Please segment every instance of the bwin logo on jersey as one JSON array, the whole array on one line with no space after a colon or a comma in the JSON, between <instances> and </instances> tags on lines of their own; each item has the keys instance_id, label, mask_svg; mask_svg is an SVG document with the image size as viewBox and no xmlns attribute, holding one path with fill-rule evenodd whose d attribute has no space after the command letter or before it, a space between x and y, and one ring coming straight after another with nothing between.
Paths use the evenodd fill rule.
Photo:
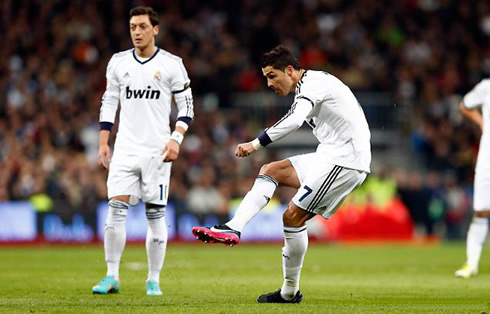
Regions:
<instances>
[{"instance_id":1,"label":"bwin logo on jersey","mask_svg":"<svg viewBox=\"0 0 490 314\"><path fill-rule=\"evenodd\" d=\"M129 99L133 98L138 99L159 99L160 95L160 91L158 90L152 90L150 85L149 87L148 85L148 89L144 90L143 89L139 90L138 89L132 90L127 86L126 89L126 98Z\"/></svg>"}]
</instances>

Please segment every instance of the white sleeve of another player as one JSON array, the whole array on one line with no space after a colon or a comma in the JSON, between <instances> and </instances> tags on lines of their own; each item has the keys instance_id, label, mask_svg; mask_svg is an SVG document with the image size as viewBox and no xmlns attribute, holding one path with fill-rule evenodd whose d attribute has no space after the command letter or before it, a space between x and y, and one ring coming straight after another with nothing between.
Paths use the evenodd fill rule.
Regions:
<instances>
[{"instance_id":1,"label":"white sleeve of another player","mask_svg":"<svg viewBox=\"0 0 490 314\"><path fill-rule=\"evenodd\" d=\"M120 93L119 83L115 74L115 62L113 56L109 62L106 73L107 84L105 92L102 98L102 102L100 110L99 122L107 122L114 123L119 101Z\"/></svg>"},{"instance_id":2,"label":"white sleeve of another player","mask_svg":"<svg viewBox=\"0 0 490 314\"><path fill-rule=\"evenodd\" d=\"M487 93L490 93L490 85L489 83L485 84L484 82L481 82L475 86L471 91L464 96L463 100L464 106L470 109L478 107L482 105L484 101L485 97Z\"/></svg>"},{"instance_id":3,"label":"white sleeve of another player","mask_svg":"<svg viewBox=\"0 0 490 314\"><path fill-rule=\"evenodd\" d=\"M313 107L309 100L302 98L297 98L287 113L277 122L271 127L264 132L268 135L272 142L274 142L288 135L296 130L301 127L309 113L310 113Z\"/></svg>"}]
</instances>

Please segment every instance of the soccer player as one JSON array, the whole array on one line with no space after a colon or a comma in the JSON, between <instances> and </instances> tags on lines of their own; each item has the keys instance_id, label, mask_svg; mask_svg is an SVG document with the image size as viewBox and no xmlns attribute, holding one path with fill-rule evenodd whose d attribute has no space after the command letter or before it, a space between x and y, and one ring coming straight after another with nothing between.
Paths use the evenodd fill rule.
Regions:
<instances>
[{"instance_id":1,"label":"soccer player","mask_svg":"<svg viewBox=\"0 0 490 314\"><path fill-rule=\"evenodd\" d=\"M463 267L455 272L456 277L467 278L477 275L479 262L484 242L486 238L488 230L488 217L490 217L490 198L488 194L490 191L490 79L484 79L465 95L460 105L460 109L464 117L478 125L482 132L475 171L473 203L474 215L467 234L466 253L467 257L466 262Z\"/></svg>"},{"instance_id":2,"label":"soccer player","mask_svg":"<svg viewBox=\"0 0 490 314\"><path fill-rule=\"evenodd\" d=\"M284 279L282 287L278 291L258 296L258 303L299 303L303 297L299 290L300 273L308 244L306 222L317 214L327 218L333 215L347 195L364 181L370 170L371 155L370 146L370 131L361 106L349 88L334 76L326 72L303 69L289 50L281 45L262 55L262 71L267 80L267 85L282 97L294 92L294 102L286 115L251 142L238 144L235 154L239 157L245 157L295 131L306 121L319 141L316 152L291 157L287 159L270 163L262 166L253 186L243 199L233 219L223 225L218 225L211 228L201 227L193 227L193 233L197 239L205 242L232 245L238 244L241 233L246 224L264 208L279 185L296 188L297 192L283 214L284 246L282 250L282 260Z\"/></svg>"},{"instance_id":3,"label":"soccer player","mask_svg":"<svg viewBox=\"0 0 490 314\"><path fill-rule=\"evenodd\" d=\"M119 266L126 239L126 218L130 204L134 205L140 199L145 203L148 226L146 245L149 270L146 285L146 295L162 295L159 285L159 279L166 251L167 239L167 227L165 221L165 208L167 203L171 165L178 157L181 143L193 117L193 100L188 75L181 59L162 49L155 46L155 37L159 31L159 16L151 7L136 7L131 10L129 23L130 33L134 48L113 55L107 67L107 87L102 99L100 117L99 164L109 172L107 181L109 205L104 234L105 259L107 264L107 275L92 290L94 294L114 293L120 291ZM115 119L118 104L120 103L119 126L112 158L108 144L109 135ZM175 129L171 134L170 117L172 100L175 100L178 110Z\"/></svg>"}]
</instances>

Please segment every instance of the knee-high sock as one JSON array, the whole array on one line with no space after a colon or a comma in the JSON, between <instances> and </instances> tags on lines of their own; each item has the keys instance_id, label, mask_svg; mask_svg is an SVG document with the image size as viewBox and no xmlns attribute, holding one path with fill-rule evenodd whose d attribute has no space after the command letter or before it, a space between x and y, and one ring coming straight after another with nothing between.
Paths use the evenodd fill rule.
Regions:
<instances>
[{"instance_id":1,"label":"knee-high sock","mask_svg":"<svg viewBox=\"0 0 490 314\"><path fill-rule=\"evenodd\" d=\"M470 267L477 270L484 242L486 238L488 230L488 218L474 217L473 218L469 228L467 235L467 262Z\"/></svg>"},{"instance_id":2,"label":"knee-high sock","mask_svg":"<svg viewBox=\"0 0 490 314\"><path fill-rule=\"evenodd\" d=\"M168 233L165 217L165 207L161 207L157 208L146 209L146 214L148 222L148 228L146 240L146 246L148 262L148 280L151 280L159 282L161 269L162 269L166 252Z\"/></svg>"},{"instance_id":3,"label":"knee-high sock","mask_svg":"<svg viewBox=\"0 0 490 314\"><path fill-rule=\"evenodd\" d=\"M126 217L129 206L127 203L117 200L111 200L109 203L109 207L105 226L104 239L105 256L107 267L107 275L111 275L118 279L119 279L119 267L121 256L125 246L126 238Z\"/></svg>"},{"instance_id":4,"label":"knee-high sock","mask_svg":"<svg viewBox=\"0 0 490 314\"><path fill-rule=\"evenodd\" d=\"M303 263L304 257L306 253L308 245L308 239L306 226L297 228L284 226L284 234L285 244L282 250L282 259L284 279L281 289L281 296L287 300L291 300L295 295L299 289L300 274Z\"/></svg>"},{"instance_id":5,"label":"knee-high sock","mask_svg":"<svg viewBox=\"0 0 490 314\"><path fill-rule=\"evenodd\" d=\"M267 175L262 174L258 175L252 188L246 195L240 204L234 216L235 217L225 224L232 229L242 232L242 231L246 224L258 214L267 204L273 195L278 183L275 179Z\"/></svg>"}]
</instances>

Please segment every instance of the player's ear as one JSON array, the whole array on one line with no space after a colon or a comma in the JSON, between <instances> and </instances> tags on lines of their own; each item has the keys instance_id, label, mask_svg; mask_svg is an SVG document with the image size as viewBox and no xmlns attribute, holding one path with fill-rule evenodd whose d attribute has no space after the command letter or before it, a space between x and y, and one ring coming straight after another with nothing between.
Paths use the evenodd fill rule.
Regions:
<instances>
[{"instance_id":1,"label":"player's ear","mask_svg":"<svg viewBox=\"0 0 490 314\"><path fill-rule=\"evenodd\" d=\"M158 35L159 31L159 25L157 25L153 27L153 32L154 36Z\"/></svg>"},{"instance_id":2,"label":"player's ear","mask_svg":"<svg viewBox=\"0 0 490 314\"><path fill-rule=\"evenodd\" d=\"M285 69L285 73L290 77L292 77L294 71L294 67L290 65L288 65Z\"/></svg>"}]
</instances>

